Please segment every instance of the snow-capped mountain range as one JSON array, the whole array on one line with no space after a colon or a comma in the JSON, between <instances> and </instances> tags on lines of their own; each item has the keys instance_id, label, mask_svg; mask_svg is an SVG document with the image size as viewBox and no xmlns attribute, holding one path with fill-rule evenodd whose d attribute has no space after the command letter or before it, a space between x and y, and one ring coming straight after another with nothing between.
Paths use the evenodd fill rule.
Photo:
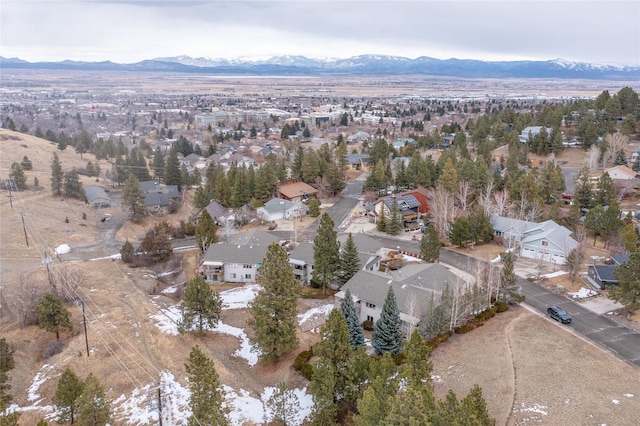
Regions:
<instances>
[{"instance_id":1,"label":"snow-capped mountain range","mask_svg":"<svg viewBox=\"0 0 640 426\"><path fill-rule=\"evenodd\" d=\"M63 61L59 62L29 62L14 58L0 57L0 67L4 69L47 69L109 71L168 72L220 74L271 75L416 75L470 78L548 78L571 79L624 80L634 81L640 79L640 66L620 66L573 62L561 59L542 61L490 61L455 59L455 58L443 60L424 56L413 59L398 56L376 55L363 55L341 59L335 58L317 59L293 55L267 57L243 57L232 59L181 56L157 58L130 64L119 64L108 61L94 62Z\"/></svg>"}]
</instances>

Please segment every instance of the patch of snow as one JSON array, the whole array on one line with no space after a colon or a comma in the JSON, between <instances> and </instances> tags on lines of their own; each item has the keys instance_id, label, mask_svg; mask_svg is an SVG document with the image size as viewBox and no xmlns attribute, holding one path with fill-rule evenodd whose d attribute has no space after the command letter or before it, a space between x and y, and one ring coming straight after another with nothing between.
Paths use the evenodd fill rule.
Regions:
<instances>
[{"instance_id":1,"label":"patch of snow","mask_svg":"<svg viewBox=\"0 0 640 426\"><path fill-rule=\"evenodd\" d=\"M582 287L584 288L580 288L578 292L568 292L568 294L572 296L572 298L576 299L587 298L594 296L597 296L598 293L594 290L589 289Z\"/></svg>"},{"instance_id":2,"label":"patch of snow","mask_svg":"<svg viewBox=\"0 0 640 426\"><path fill-rule=\"evenodd\" d=\"M444 382L444 380L438 375L436 375L432 374L431 377L432 381L436 384L443 384Z\"/></svg>"},{"instance_id":3,"label":"patch of snow","mask_svg":"<svg viewBox=\"0 0 640 426\"><path fill-rule=\"evenodd\" d=\"M528 412L540 414L545 416L549 413L545 410L549 407L543 405L537 404L533 404L532 406L528 407L526 407L523 402L521 405L520 412Z\"/></svg>"},{"instance_id":4,"label":"patch of snow","mask_svg":"<svg viewBox=\"0 0 640 426\"><path fill-rule=\"evenodd\" d=\"M54 254L59 255L64 254L68 254L70 251L71 250L69 245L67 244L61 244L54 249Z\"/></svg>"},{"instance_id":5,"label":"patch of snow","mask_svg":"<svg viewBox=\"0 0 640 426\"><path fill-rule=\"evenodd\" d=\"M176 285L169 287L161 291L162 294L171 294L176 293L179 287L179 285Z\"/></svg>"},{"instance_id":6,"label":"patch of snow","mask_svg":"<svg viewBox=\"0 0 640 426\"><path fill-rule=\"evenodd\" d=\"M626 393L622 395L628 398L633 398L634 396L635 395L630 393Z\"/></svg>"},{"instance_id":7,"label":"patch of snow","mask_svg":"<svg viewBox=\"0 0 640 426\"><path fill-rule=\"evenodd\" d=\"M230 410L229 417L231 424L235 425L254 424L263 424L271 422L273 419L266 405L270 397L274 394L275 388L271 387L266 387L261 394L260 399L252 397L246 390L242 389L236 392L233 388L225 385L223 387L226 394L226 398L227 406ZM313 403L311 395L307 393L306 388L292 390L298 401L296 415L290 424L295 425L301 425L311 413Z\"/></svg>"},{"instance_id":8,"label":"patch of snow","mask_svg":"<svg viewBox=\"0 0 640 426\"><path fill-rule=\"evenodd\" d=\"M253 349L248 337L243 329L235 327L219 322L215 330L221 333L228 334L237 337L242 341L239 349L233 354L245 359L249 364L250 366L254 366L258 361L259 352Z\"/></svg>"},{"instance_id":9,"label":"patch of snow","mask_svg":"<svg viewBox=\"0 0 640 426\"><path fill-rule=\"evenodd\" d=\"M307 322L313 319L316 319L320 317L326 318L334 308L336 306L333 304L326 304L318 307L312 308L308 310L304 313L297 316L299 325L301 327Z\"/></svg>"},{"instance_id":10,"label":"patch of snow","mask_svg":"<svg viewBox=\"0 0 640 426\"><path fill-rule=\"evenodd\" d=\"M235 327L219 322L216 327L208 330L231 335L237 337L241 340L241 347L233 354L247 360L250 366L254 366L257 362L259 353L254 351L246 334L243 329ZM178 305L172 305L165 309L159 307L159 314L149 315L156 327L166 334L175 335L179 335L178 324L181 320L181 314Z\"/></svg>"},{"instance_id":11,"label":"patch of snow","mask_svg":"<svg viewBox=\"0 0 640 426\"><path fill-rule=\"evenodd\" d=\"M41 385L49 378L47 372L54 368L53 366L48 364L44 364L41 368L36 374L31 385L28 390L28 400L34 403L32 404L36 405L42 400L39 394L37 393Z\"/></svg>"},{"instance_id":12,"label":"patch of snow","mask_svg":"<svg viewBox=\"0 0 640 426\"><path fill-rule=\"evenodd\" d=\"M612 402L613 404L618 405L620 404L620 401L616 399L613 399Z\"/></svg>"},{"instance_id":13,"label":"patch of snow","mask_svg":"<svg viewBox=\"0 0 640 426\"><path fill-rule=\"evenodd\" d=\"M491 263L497 263L501 262L502 259L500 255L497 256L497 257L491 260Z\"/></svg>"},{"instance_id":14,"label":"patch of snow","mask_svg":"<svg viewBox=\"0 0 640 426\"><path fill-rule=\"evenodd\" d=\"M247 308L248 306L254 299L262 287L257 284L250 284L244 286L220 292L220 294L222 301L222 309L240 309Z\"/></svg>"},{"instance_id":15,"label":"patch of snow","mask_svg":"<svg viewBox=\"0 0 640 426\"><path fill-rule=\"evenodd\" d=\"M163 272L155 275L156 278L158 278L172 275L180 271L176 270L173 270L171 271Z\"/></svg>"},{"instance_id":16,"label":"patch of snow","mask_svg":"<svg viewBox=\"0 0 640 426\"><path fill-rule=\"evenodd\" d=\"M543 277L548 278L552 278L564 275L568 273L567 271L556 271L558 272L554 272L546 274L540 275Z\"/></svg>"},{"instance_id":17,"label":"patch of snow","mask_svg":"<svg viewBox=\"0 0 640 426\"><path fill-rule=\"evenodd\" d=\"M405 263L414 262L422 262L422 260L416 257L410 256L403 254L403 259Z\"/></svg>"}]
</instances>

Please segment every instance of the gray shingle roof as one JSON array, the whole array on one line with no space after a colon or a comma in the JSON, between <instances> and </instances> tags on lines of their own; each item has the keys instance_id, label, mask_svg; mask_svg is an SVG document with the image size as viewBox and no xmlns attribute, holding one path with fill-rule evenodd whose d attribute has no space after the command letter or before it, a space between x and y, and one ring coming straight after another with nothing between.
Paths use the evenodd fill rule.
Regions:
<instances>
[{"instance_id":1,"label":"gray shingle roof","mask_svg":"<svg viewBox=\"0 0 640 426\"><path fill-rule=\"evenodd\" d=\"M301 261L309 265L313 265L314 261L314 246L312 243L302 242L289 254L289 259Z\"/></svg>"},{"instance_id":2,"label":"gray shingle roof","mask_svg":"<svg viewBox=\"0 0 640 426\"><path fill-rule=\"evenodd\" d=\"M248 246L219 243L210 245L203 258L203 262L222 262L227 263L250 264L254 265L262 262L267 252L268 248L267 246L255 245L250 245Z\"/></svg>"},{"instance_id":3,"label":"gray shingle roof","mask_svg":"<svg viewBox=\"0 0 640 426\"><path fill-rule=\"evenodd\" d=\"M245 232L231 235L230 237L229 244L234 245L240 245L245 246L254 245L267 246L272 243L280 241L280 237L268 232L260 230L253 230L251 231Z\"/></svg>"},{"instance_id":4,"label":"gray shingle roof","mask_svg":"<svg viewBox=\"0 0 640 426\"><path fill-rule=\"evenodd\" d=\"M90 203L97 199L103 199L110 200L110 198L102 187L93 185L94 186L85 186L84 188L87 201Z\"/></svg>"},{"instance_id":5,"label":"gray shingle roof","mask_svg":"<svg viewBox=\"0 0 640 426\"><path fill-rule=\"evenodd\" d=\"M288 210L295 206L295 204L289 201L282 199L278 198L274 198L265 203L263 207L269 214L281 212Z\"/></svg>"},{"instance_id":6,"label":"gray shingle roof","mask_svg":"<svg viewBox=\"0 0 640 426\"><path fill-rule=\"evenodd\" d=\"M368 253L375 253L382 248L383 248L383 244L365 234L357 233L353 233L352 237L357 247L359 252ZM348 233L342 233L337 236L337 240L340 242L340 246L343 247L346 243L348 237Z\"/></svg>"}]
</instances>

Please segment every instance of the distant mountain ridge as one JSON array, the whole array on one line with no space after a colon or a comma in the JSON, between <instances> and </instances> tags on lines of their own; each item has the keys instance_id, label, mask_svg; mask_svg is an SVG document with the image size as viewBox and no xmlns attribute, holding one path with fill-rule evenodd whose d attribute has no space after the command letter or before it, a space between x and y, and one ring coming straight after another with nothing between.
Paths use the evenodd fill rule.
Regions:
<instances>
[{"instance_id":1,"label":"distant mountain ridge","mask_svg":"<svg viewBox=\"0 0 640 426\"><path fill-rule=\"evenodd\" d=\"M640 66L617 66L574 62L558 59L543 61L489 61L458 59L453 58L444 60L424 56L413 59L395 56L369 54L342 59L315 59L293 55L266 57L250 57L231 59L194 58L187 56L180 56L150 59L131 64L120 64L109 61L95 62L72 61L68 60L57 62L29 62L16 58L8 58L0 57L0 69L41 69L64 70L161 72L257 75L289 75L293 76L308 75L418 75L469 78L545 78L568 79L625 80L637 80L640 76Z\"/></svg>"}]
</instances>

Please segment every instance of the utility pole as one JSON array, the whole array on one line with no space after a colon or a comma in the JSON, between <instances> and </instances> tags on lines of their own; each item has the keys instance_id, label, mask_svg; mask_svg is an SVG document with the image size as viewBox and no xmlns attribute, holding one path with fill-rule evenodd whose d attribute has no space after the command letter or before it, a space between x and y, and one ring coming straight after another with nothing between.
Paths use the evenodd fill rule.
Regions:
<instances>
[{"instance_id":1,"label":"utility pole","mask_svg":"<svg viewBox=\"0 0 640 426\"><path fill-rule=\"evenodd\" d=\"M87 357L91 356L90 355L88 341L87 331L86 322L85 305L83 300L81 300L83 317L83 323L85 339Z\"/></svg>"},{"instance_id":2,"label":"utility pole","mask_svg":"<svg viewBox=\"0 0 640 426\"><path fill-rule=\"evenodd\" d=\"M159 426L162 426L162 400L161 381L158 386L157 393L158 412L159 420Z\"/></svg>"},{"instance_id":3,"label":"utility pole","mask_svg":"<svg viewBox=\"0 0 640 426\"><path fill-rule=\"evenodd\" d=\"M24 216L23 213L20 214L21 216L23 228L24 233L27 247L29 247L29 243L26 229L24 220Z\"/></svg>"},{"instance_id":4,"label":"utility pole","mask_svg":"<svg viewBox=\"0 0 640 426\"><path fill-rule=\"evenodd\" d=\"M8 191L9 193L8 197L10 201L10 206L13 211L12 198L13 196L11 192L11 186L10 182L7 186Z\"/></svg>"},{"instance_id":5,"label":"utility pole","mask_svg":"<svg viewBox=\"0 0 640 426\"><path fill-rule=\"evenodd\" d=\"M52 277L50 271L49 264L53 260L48 256L46 251L44 251L44 257L42 261L45 265L47 270L47 274L51 289L53 294L58 295L57 289L52 279Z\"/></svg>"}]
</instances>

